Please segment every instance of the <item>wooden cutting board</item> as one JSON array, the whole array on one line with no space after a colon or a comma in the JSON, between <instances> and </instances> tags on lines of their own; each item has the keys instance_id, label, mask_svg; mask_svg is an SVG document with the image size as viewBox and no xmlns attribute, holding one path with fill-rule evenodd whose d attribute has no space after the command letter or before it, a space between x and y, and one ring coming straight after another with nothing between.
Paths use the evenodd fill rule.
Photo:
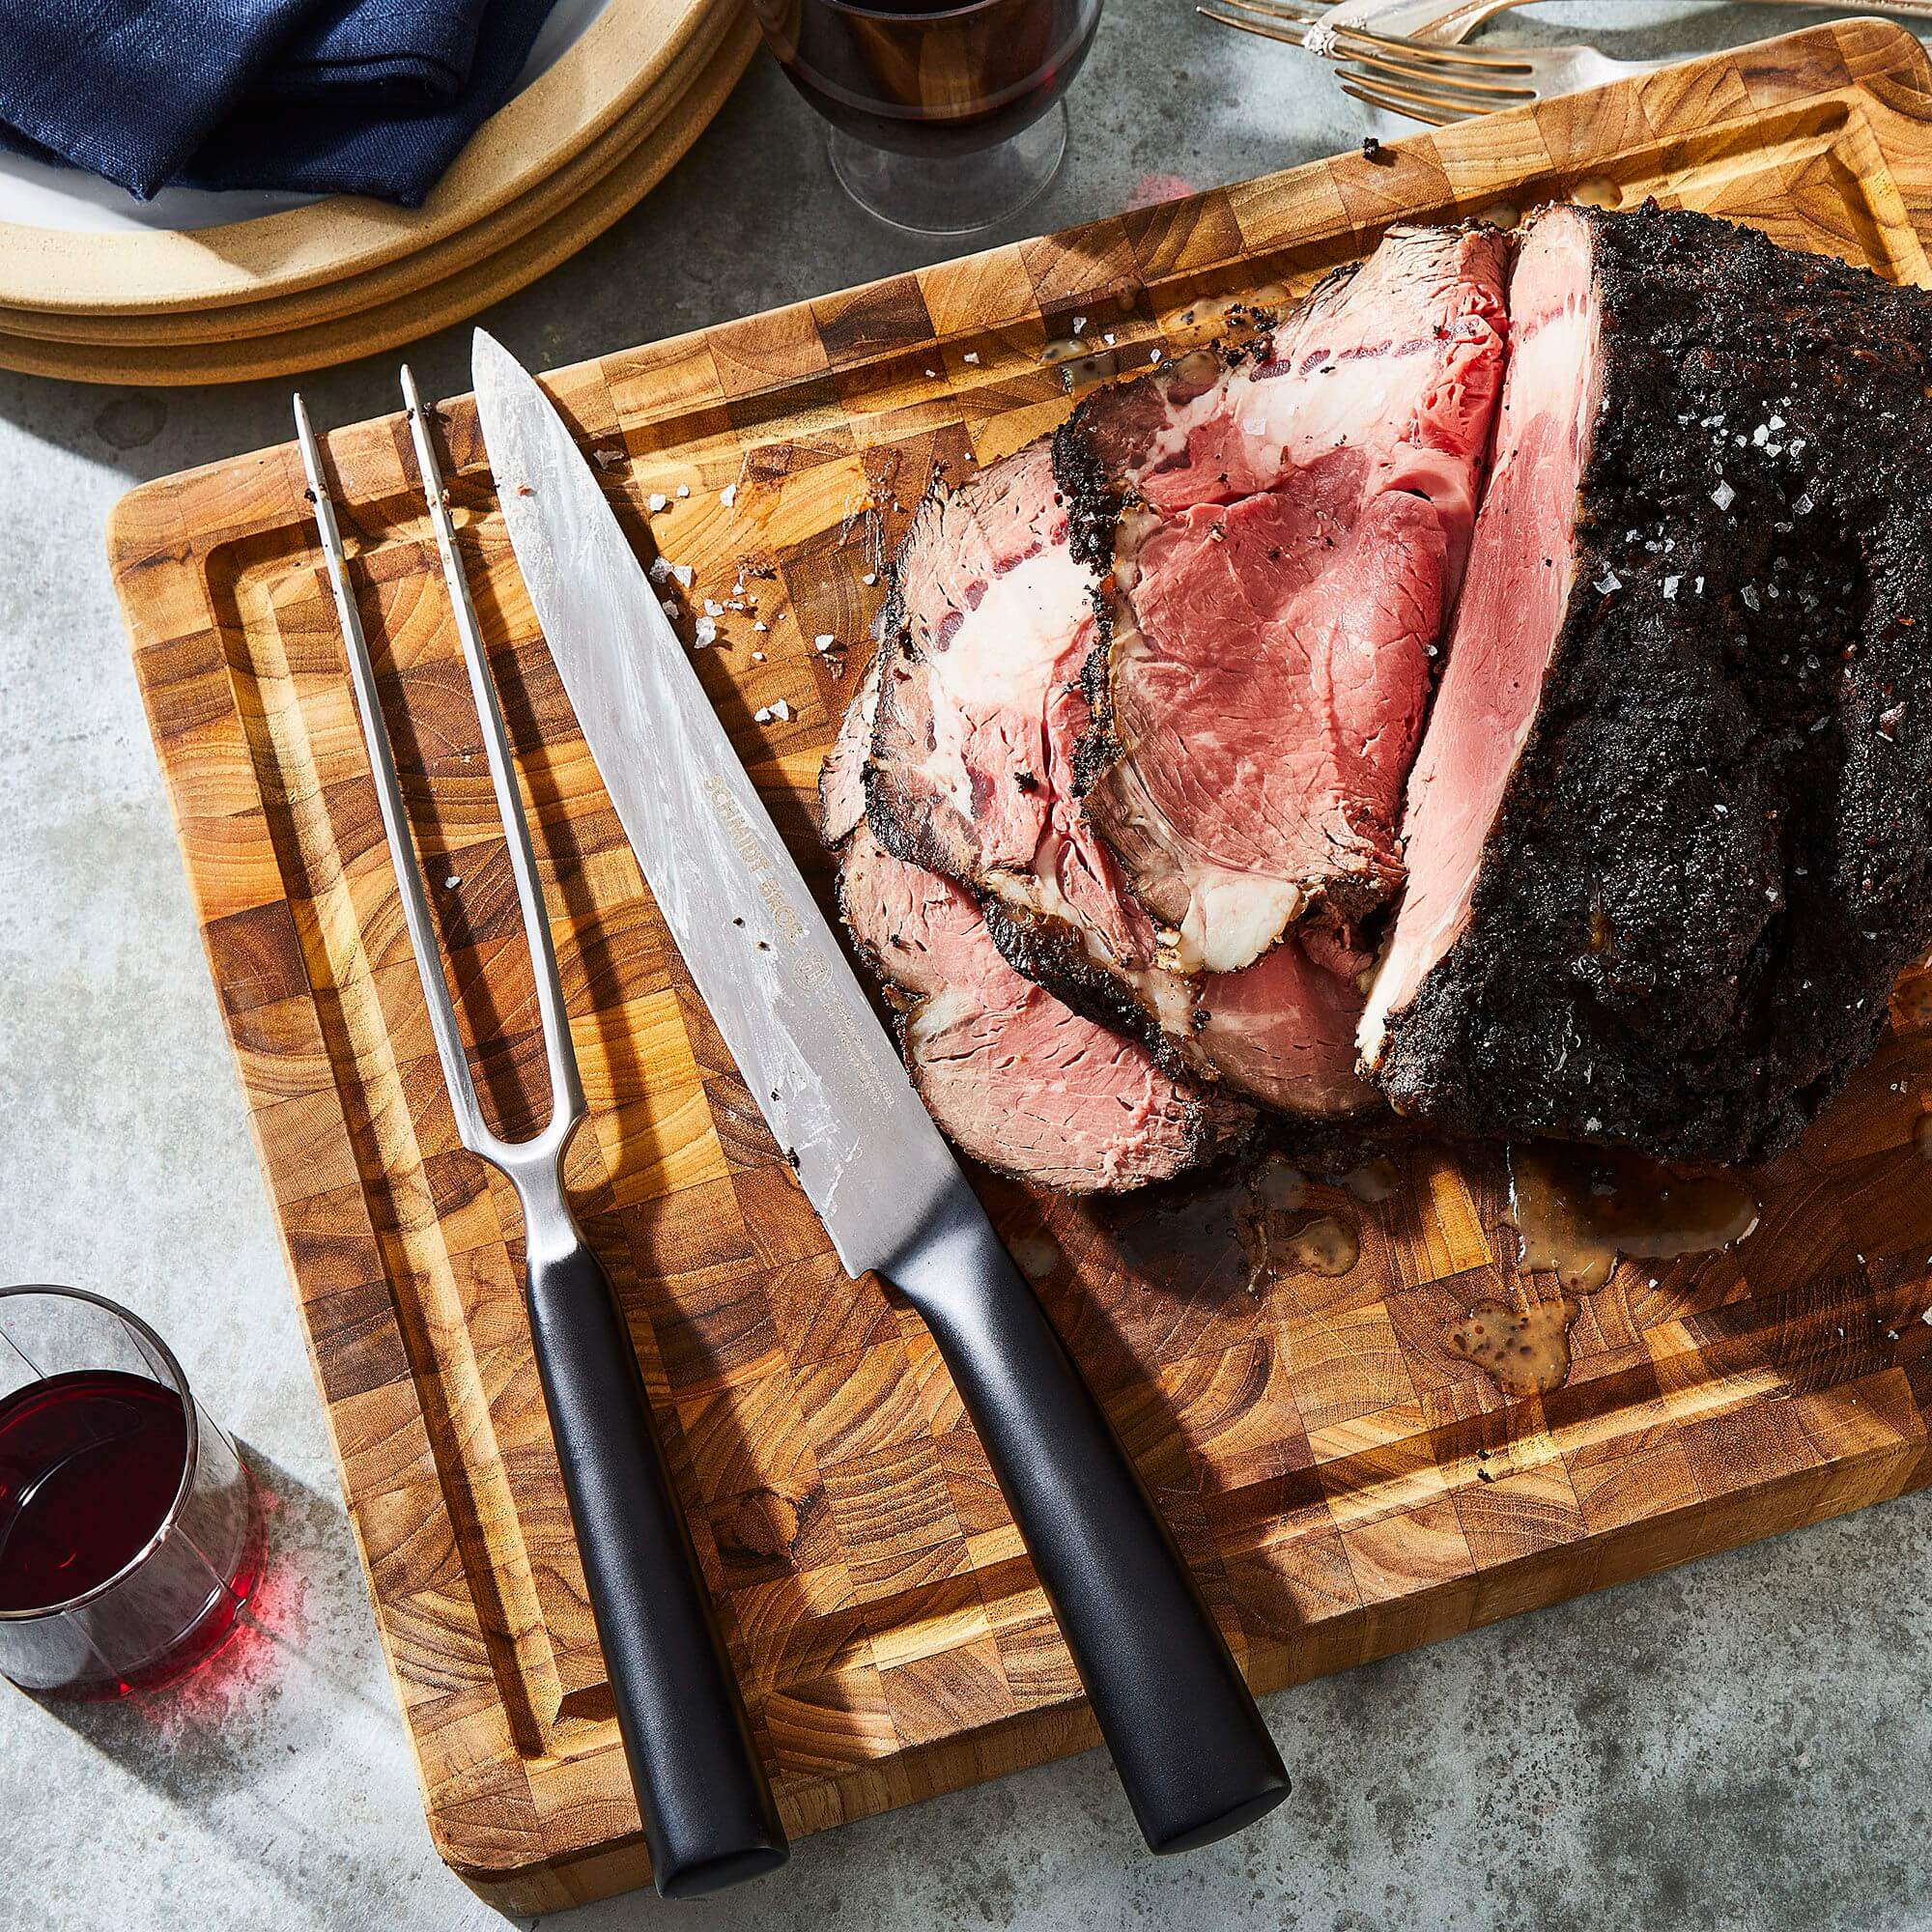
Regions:
<instances>
[{"instance_id":1,"label":"wooden cutting board","mask_svg":"<svg viewBox=\"0 0 1932 1932\"><path fill-rule=\"evenodd\" d=\"M1269 1690L1908 1490L1929 1478L1932 1181L1914 1136L1932 1095L1932 1043L1908 986L1885 1049L1802 1147L1762 1176L1763 1224L1736 1252L1622 1268L1582 1305L1566 1386L1514 1400L1446 1346L1446 1330L1480 1299L1547 1307L1550 1291L1517 1271L1495 1160L1428 1146L1404 1155L1394 1192L1310 1179L1305 1212L1328 1218L1254 1294L1224 1199L1076 1207L987 1182L990 1205L1130 1443L1254 1684ZM526 1342L509 1192L454 1143L293 450L283 447L142 488L119 506L109 543L150 715L438 1848L502 1908L533 1913L642 1882L647 1869ZM767 632L729 610L697 665L753 773L817 878L807 802L880 595L876 570L934 467L995 459L1061 417L1075 347L1129 367L1203 335L1222 298L1276 283L1298 290L1399 218L1509 217L1549 196L1689 204L1930 284L1932 68L1902 29L1849 21L1516 114L1112 219L559 372L553 383L634 529L647 519L666 555L696 570L690 600L729 601L742 568ZM978 1446L923 1331L871 1281L846 1281L665 938L543 648L504 539L470 406L446 414L453 496L532 815L592 1118L571 1161L576 1196L622 1291L703 1562L791 1829L811 1832L1093 1743L1076 1681ZM411 805L487 1091L512 1130L542 1104L530 990L489 787L398 420L337 434L331 459Z\"/></svg>"}]
</instances>

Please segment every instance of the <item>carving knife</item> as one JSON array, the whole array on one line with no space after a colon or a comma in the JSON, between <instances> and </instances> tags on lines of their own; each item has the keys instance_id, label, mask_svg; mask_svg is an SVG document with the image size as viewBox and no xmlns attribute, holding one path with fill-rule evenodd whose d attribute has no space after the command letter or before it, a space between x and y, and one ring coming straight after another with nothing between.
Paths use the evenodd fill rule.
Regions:
<instances>
[{"instance_id":1,"label":"carving knife","mask_svg":"<svg viewBox=\"0 0 1932 1932\"><path fill-rule=\"evenodd\" d=\"M1288 1776L1252 1696L1122 1446L917 1095L897 1053L749 779L649 580L566 425L527 371L481 330L472 353L476 402L511 545L578 722L658 906L731 1055L850 1275L871 1270L902 1293L927 1323L980 1438L1066 1641L1144 1836L1156 1853L1204 1845L1262 1816L1289 1794Z\"/></svg>"}]
</instances>

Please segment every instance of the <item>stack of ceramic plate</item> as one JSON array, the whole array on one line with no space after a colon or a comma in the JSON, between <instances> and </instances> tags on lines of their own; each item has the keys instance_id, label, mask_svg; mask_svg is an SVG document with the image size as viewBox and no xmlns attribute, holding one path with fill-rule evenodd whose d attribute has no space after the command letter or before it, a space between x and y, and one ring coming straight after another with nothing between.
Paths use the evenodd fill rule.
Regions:
<instances>
[{"instance_id":1,"label":"stack of ceramic plate","mask_svg":"<svg viewBox=\"0 0 1932 1932\"><path fill-rule=\"evenodd\" d=\"M392 347L463 318L543 274L603 230L661 179L709 121L748 63L758 38L744 0L559 0L526 71L521 91L477 132L422 209L408 212L367 199L168 190L145 207L95 178L9 156L0 158L0 366L30 373L115 384L195 384L288 374Z\"/></svg>"}]
</instances>

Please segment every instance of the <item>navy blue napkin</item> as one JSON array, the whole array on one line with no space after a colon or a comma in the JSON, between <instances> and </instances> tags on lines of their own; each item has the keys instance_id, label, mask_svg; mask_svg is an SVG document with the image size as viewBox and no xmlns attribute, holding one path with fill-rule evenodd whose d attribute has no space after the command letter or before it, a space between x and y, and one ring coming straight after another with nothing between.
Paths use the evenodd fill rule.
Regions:
<instances>
[{"instance_id":1,"label":"navy blue napkin","mask_svg":"<svg viewBox=\"0 0 1932 1932\"><path fill-rule=\"evenodd\" d=\"M0 135L13 145L104 175L146 200L165 185L367 194L418 207L479 125L506 99L554 0L0 0Z\"/></svg>"},{"instance_id":2,"label":"navy blue napkin","mask_svg":"<svg viewBox=\"0 0 1932 1932\"><path fill-rule=\"evenodd\" d=\"M399 105L447 104L460 97L469 78L488 0L324 0L281 51L261 83L265 91L315 96L348 86L366 91L372 98L392 97Z\"/></svg>"}]
</instances>

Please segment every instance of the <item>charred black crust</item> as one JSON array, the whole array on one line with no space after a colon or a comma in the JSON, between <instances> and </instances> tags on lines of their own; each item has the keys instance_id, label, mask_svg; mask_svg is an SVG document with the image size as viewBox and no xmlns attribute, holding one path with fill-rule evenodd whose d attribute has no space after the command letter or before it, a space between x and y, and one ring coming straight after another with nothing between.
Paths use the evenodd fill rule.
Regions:
<instances>
[{"instance_id":1,"label":"charred black crust","mask_svg":"<svg viewBox=\"0 0 1932 1932\"><path fill-rule=\"evenodd\" d=\"M1088 429L1098 399L1089 397L1053 435L1053 460L1056 482L1069 517L1069 546L1075 560L1094 572L1096 582L1092 595L1097 622L1094 643L1082 664L1080 679L1091 721L1074 749L1073 781L1076 793L1084 797L1122 753L1115 729L1111 668L1116 618L1113 582L1116 529L1125 497L1124 488L1111 475Z\"/></svg>"},{"instance_id":2,"label":"charred black crust","mask_svg":"<svg viewBox=\"0 0 1932 1932\"><path fill-rule=\"evenodd\" d=\"M1095 585L1092 594L1096 625L1094 642L1080 666L1080 689L1089 712L1089 724L1075 744L1071 777L1076 797L1084 797L1122 753L1114 724L1111 668L1115 628L1115 610L1109 585L1103 582Z\"/></svg>"},{"instance_id":3,"label":"charred black crust","mask_svg":"<svg viewBox=\"0 0 1932 1932\"><path fill-rule=\"evenodd\" d=\"M878 843L894 857L947 877L955 877L956 867L935 838L930 812L910 807L893 781L884 751L886 735L895 716L897 685L911 675L915 653L904 595L904 563L927 517L934 514L952 491L945 478L935 471L914 510L903 540L887 566L887 591L876 624L882 656L881 690L873 724L872 753L864 770L867 823Z\"/></svg>"},{"instance_id":4,"label":"charred black crust","mask_svg":"<svg viewBox=\"0 0 1932 1932\"><path fill-rule=\"evenodd\" d=\"M1396 1109L1458 1132L1605 1139L1689 1162L1757 1161L1789 1147L1877 1044L1893 979L1932 943L1932 551L1924 527L1932 468L1932 299L1833 259L1792 253L1730 223L1655 208L1623 216L1592 213L1603 308L1604 404L1579 499L1576 585L1549 665L1544 701L1487 843L1465 931L1389 1028L1379 1074Z\"/></svg>"},{"instance_id":5,"label":"charred black crust","mask_svg":"<svg viewBox=\"0 0 1932 1932\"><path fill-rule=\"evenodd\" d=\"M1052 449L1055 479L1069 517L1069 548L1074 559L1103 578L1112 570L1115 527L1124 497L1123 485L1111 475L1089 431L1095 399L1090 397L1053 433ZM1113 400L1112 390L1099 392L1102 398ZM1159 380L1156 376L1139 379L1143 382Z\"/></svg>"}]
</instances>

